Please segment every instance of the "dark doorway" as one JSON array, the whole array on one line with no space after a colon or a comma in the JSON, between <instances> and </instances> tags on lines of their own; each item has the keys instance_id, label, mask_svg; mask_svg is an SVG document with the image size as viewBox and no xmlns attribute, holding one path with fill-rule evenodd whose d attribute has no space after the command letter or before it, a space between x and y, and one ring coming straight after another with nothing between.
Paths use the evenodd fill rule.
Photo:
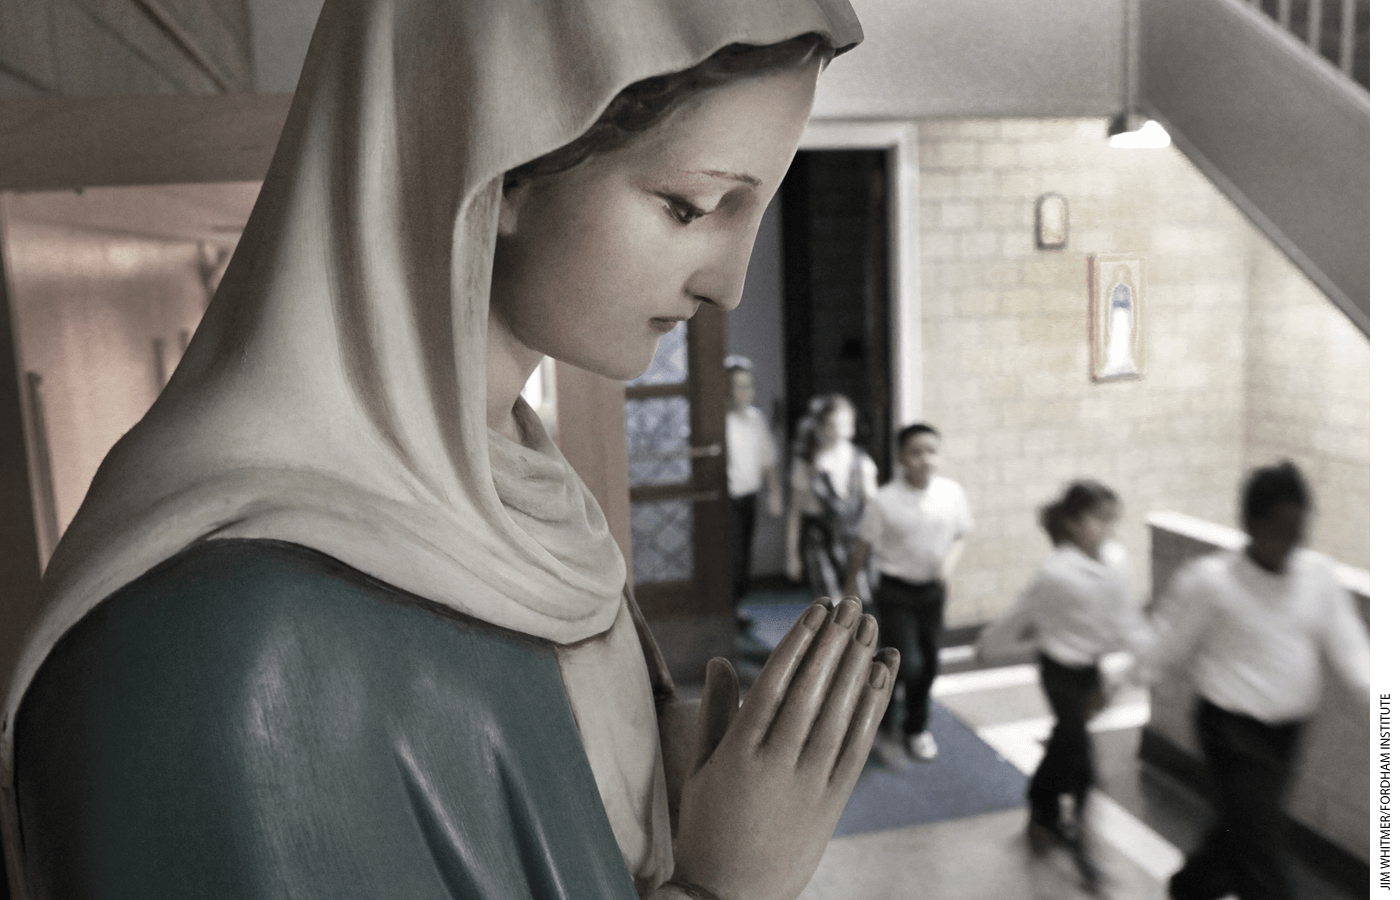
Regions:
<instances>
[{"instance_id":1,"label":"dark doorway","mask_svg":"<svg viewBox=\"0 0 1400 900\"><path fill-rule=\"evenodd\" d=\"M793 435L811 397L836 391L849 397L858 409L856 442L867 450L879 466L882 480L891 475L890 261L889 152L882 150L799 150L781 190L783 275L787 435Z\"/></svg>"}]
</instances>

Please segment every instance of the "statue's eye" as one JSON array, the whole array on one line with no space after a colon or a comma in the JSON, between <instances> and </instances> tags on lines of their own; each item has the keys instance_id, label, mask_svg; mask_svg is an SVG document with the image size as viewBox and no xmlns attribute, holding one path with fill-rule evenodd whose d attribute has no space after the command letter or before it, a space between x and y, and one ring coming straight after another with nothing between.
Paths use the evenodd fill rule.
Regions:
<instances>
[{"instance_id":1,"label":"statue's eye","mask_svg":"<svg viewBox=\"0 0 1400 900\"><path fill-rule=\"evenodd\" d=\"M673 195L663 195L668 213L680 224L687 225L704 216L707 212L681 197Z\"/></svg>"}]
</instances>

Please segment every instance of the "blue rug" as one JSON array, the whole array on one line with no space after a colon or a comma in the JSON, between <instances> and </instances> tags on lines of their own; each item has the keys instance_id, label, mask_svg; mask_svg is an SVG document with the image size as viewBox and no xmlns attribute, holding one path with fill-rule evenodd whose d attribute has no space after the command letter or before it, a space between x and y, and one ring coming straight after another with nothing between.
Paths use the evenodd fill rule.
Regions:
<instances>
[{"instance_id":1,"label":"blue rug","mask_svg":"<svg viewBox=\"0 0 1400 900\"><path fill-rule=\"evenodd\" d=\"M1024 806L1027 781L1024 775L935 700L931 702L930 728L939 746L939 755L929 763L909 760L897 771L885 767L872 753L835 830L837 836L899 828L955 819ZM751 636L772 648L810 602L805 591L753 594L742 607L755 621Z\"/></svg>"},{"instance_id":2,"label":"blue rug","mask_svg":"<svg viewBox=\"0 0 1400 900\"><path fill-rule=\"evenodd\" d=\"M906 827L961 818L1024 806L1027 781L1024 775L940 704L931 703L930 728L940 749L936 758L929 762L908 761L901 771L886 769L872 753L835 830L836 836Z\"/></svg>"}]
</instances>

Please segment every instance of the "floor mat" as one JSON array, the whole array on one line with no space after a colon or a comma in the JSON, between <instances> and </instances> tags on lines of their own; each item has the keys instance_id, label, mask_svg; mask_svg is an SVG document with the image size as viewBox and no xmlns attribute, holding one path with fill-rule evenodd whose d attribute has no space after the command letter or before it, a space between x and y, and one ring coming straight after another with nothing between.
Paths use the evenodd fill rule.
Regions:
<instances>
[{"instance_id":1,"label":"floor mat","mask_svg":"<svg viewBox=\"0 0 1400 900\"><path fill-rule=\"evenodd\" d=\"M839 836L945 821L1024 806L1026 777L939 703L931 703L930 728L940 749L936 758L929 762L915 761L897 752L889 766L873 752L834 833Z\"/></svg>"},{"instance_id":2,"label":"floor mat","mask_svg":"<svg viewBox=\"0 0 1400 900\"><path fill-rule=\"evenodd\" d=\"M1024 806L1026 777L938 702L931 702L930 728L940 749L937 758L928 762L914 761L900 750L883 755L872 753L834 833L839 836L939 822ZM751 637L772 648L811 601L803 591L751 595L742 608L754 621Z\"/></svg>"}]
</instances>

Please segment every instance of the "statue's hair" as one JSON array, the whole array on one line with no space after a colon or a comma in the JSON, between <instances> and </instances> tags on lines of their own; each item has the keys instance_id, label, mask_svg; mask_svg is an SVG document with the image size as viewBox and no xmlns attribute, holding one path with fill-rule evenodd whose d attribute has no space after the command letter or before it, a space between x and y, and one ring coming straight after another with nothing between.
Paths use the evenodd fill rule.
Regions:
<instances>
[{"instance_id":1,"label":"statue's hair","mask_svg":"<svg viewBox=\"0 0 1400 900\"><path fill-rule=\"evenodd\" d=\"M616 95L592 126L572 142L514 168L504 175L504 188L509 189L530 178L557 174L572 168L594 155L620 149L640 134L660 123L685 100L704 90L745 79L800 67L813 59L830 60L835 49L819 34L807 33L773 45L730 44L694 66L678 72L651 77L631 84Z\"/></svg>"}]
</instances>

